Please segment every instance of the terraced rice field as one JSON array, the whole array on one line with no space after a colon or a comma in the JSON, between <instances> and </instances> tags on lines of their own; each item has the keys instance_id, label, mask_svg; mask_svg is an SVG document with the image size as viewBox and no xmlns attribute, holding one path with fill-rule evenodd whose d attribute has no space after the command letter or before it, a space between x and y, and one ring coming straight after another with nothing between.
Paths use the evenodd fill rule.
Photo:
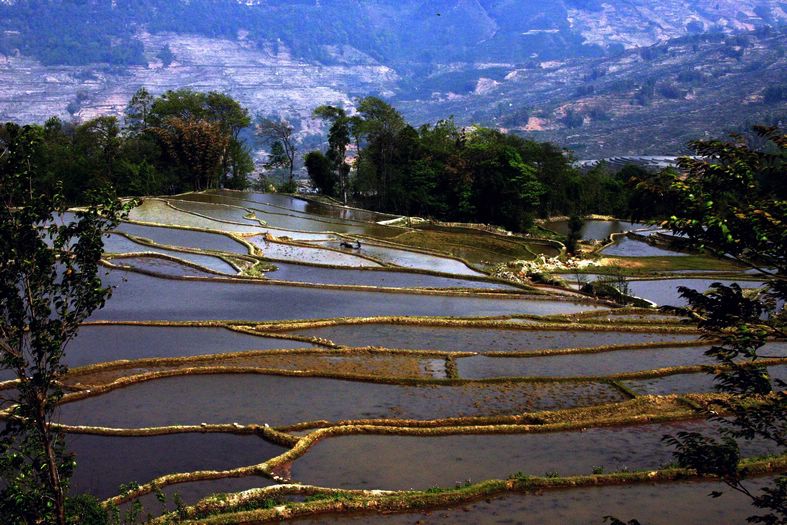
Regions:
<instances>
[{"instance_id":1,"label":"terraced rice field","mask_svg":"<svg viewBox=\"0 0 787 525\"><path fill-rule=\"evenodd\" d=\"M657 310L621 309L572 291L491 280L480 261L501 258L484 246L524 247L491 233L440 230L458 249L454 251L413 247L422 231L376 223L392 217L283 195L219 191L144 201L106 242L108 282L116 287L111 301L86 324L67 350L67 393L56 415L78 460L72 491L88 491L125 509L136 500L153 516L173 510L176 493L186 507L183 516L221 515L222 523L295 521L301 523L601 523L607 513L651 523L730 522L751 514L748 501L731 493L711 505L704 496L719 485L707 480L688 482L666 466L673 460L661 437L684 430L714 431L699 409L713 390L707 341L677 318ZM709 283L679 275L673 279L632 281L634 293L661 303L675 301L677 285ZM765 363L774 378L787 377L787 343L772 342ZM585 231L591 237L641 225L604 223ZM766 477L786 466L781 459L751 464ZM742 450L747 457L775 453L757 439ZM625 256L653 255L625 242L616 247ZM477 236L472 261L456 257Z\"/></svg>"}]
</instances>

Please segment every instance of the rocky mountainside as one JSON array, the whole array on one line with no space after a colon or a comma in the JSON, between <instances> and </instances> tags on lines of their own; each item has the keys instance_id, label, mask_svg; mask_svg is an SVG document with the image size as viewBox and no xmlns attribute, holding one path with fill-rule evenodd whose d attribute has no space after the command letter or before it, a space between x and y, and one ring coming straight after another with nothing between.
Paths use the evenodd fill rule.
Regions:
<instances>
[{"instance_id":1,"label":"rocky mountainside","mask_svg":"<svg viewBox=\"0 0 787 525\"><path fill-rule=\"evenodd\" d=\"M133 92L143 84L155 93L178 87L229 92L254 112L288 115L301 121L303 136L318 131L308 117L311 109L322 102L350 106L355 97L373 94L388 98L414 122L426 122L452 114L462 123L480 122L532 134L578 148L578 156L670 153L696 131L714 133L755 120L783 118L785 114L784 3L776 0L663 0L559 0L552 2L524 2L517 0L198 0L182 1L148 0L0 0L0 120L40 121L52 115L83 120L102 113L120 113ZM629 133L635 127L649 129L646 133Z\"/></svg>"}]
</instances>

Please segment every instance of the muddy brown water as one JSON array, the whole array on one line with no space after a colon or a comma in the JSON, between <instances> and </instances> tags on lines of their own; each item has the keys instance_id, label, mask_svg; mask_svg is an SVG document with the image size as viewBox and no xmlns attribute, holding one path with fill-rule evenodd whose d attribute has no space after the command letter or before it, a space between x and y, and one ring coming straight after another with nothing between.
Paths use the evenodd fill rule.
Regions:
<instances>
[{"instance_id":1,"label":"muddy brown water","mask_svg":"<svg viewBox=\"0 0 787 525\"><path fill-rule=\"evenodd\" d=\"M697 339L697 335L618 332L512 330L500 329L415 326L384 324L364 324L362 325L343 325L294 331L293 334L329 339L338 344L357 347L370 346L383 346L389 348L412 349L426 349L469 352L500 352L548 349L589 347L614 344L633 344L672 341L689 341Z\"/></svg>"},{"instance_id":2,"label":"muddy brown water","mask_svg":"<svg viewBox=\"0 0 787 525\"><path fill-rule=\"evenodd\" d=\"M63 422L79 425L131 428L208 423L227 423L285 425L308 421L383 418L410 419L434 419L450 417L507 414L584 405L623 400L623 395L612 386L597 383L565 384L507 384L452 386L405 386L367 383L319 378L305 378L256 375L207 375L165 378L138 384L61 406L59 412Z\"/></svg>"},{"instance_id":3,"label":"muddy brown water","mask_svg":"<svg viewBox=\"0 0 787 525\"><path fill-rule=\"evenodd\" d=\"M560 355L544 357L514 358L495 358L482 355L458 359L457 363L460 377L473 379L499 377L557 377L602 376L672 367L715 363L714 359L705 355L709 347L670 348L627 350L586 354ZM780 357L787 356L787 348L783 346L774 346L768 354Z\"/></svg>"},{"instance_id":4,"label":"muddy brown water","mask_svg":"<svg viewBox=\"0 0 787 525\"><path fill-rule=\"evenodd\" d=\"M76 493L89 492L99 498L106 498L118 494L120 485L132 482L145 483L164 474L202 470L224 470L261 463L286 451L284 447L272 444L256 436L239 436L228 434L186 434L146 437L112 437L69 434L66 438L67 447L76 454L77 467L73 478L71 492Z\"/></svg>"},{"instance_id":5,"label":"muddy brown water","mask_svg":"<svg viewBox=\"0 0 787 525\"><path fill-rule=\"evenodd\" d=\"M127 359L129 360L162 357L182 357L253 350L308 348L314 346L307 343L283 339L254 336L222 328L140 326L106 325L108 326L83 326L66 348L65 361L68 366L75 367L96 363Z\"/></svg>"},{"instance_id":6,"label":"muddy brown water","mask_svg":"<svg viewBox=\"0 0 787 525\"><path fill-rule=\"evenodd\" d=\"M249 320L253 321L368 316L495 316L521 314L573 313L601 308L594 305L558 301L485 297L426 295L364 291L335 290L277 285L225 282L192 282L159 278L118 270L109 272L108 283L116 287L105 308L95 313L93 320Z\"/></svg>"},{"instance_id":7,"label":"muddy brown water","mask_svg":"<svg viewBox=\"0 0 787 525\"><path fill-rule=\"evenodd\" d=\"M717 482L676 482L668 484L646 484L575 489L529 494L512 494L471 502L460 506L417 512L390 514L325 515L292 521L300 525L332 524L337 523L407 525L583 525L604 523L604 516L613 515L627 523L631 518L648 525L708 524L728 525L745 523L748 516L759 514L749 498ZM757 491L772 480L755 479L746 483ZM725 493L720 498L712 499L708 496L713 490Z\"/></svg>"},{"instance_id":8,"label":"muddy brown water","mask_svg":"<svg viewBox=\"0 0 787 525\"><path fill-rule=\"evenodd\" d=\"M482 481L488 479L503 479L516 472L534 475L556 473L563 476L570 475L591 474L595 467L603 467L606 471L654 469L672 462L672 451L661 442L662 436L683 431L704 431L710 427L706 422L683 422L612 428L593 428L580 431L540 434L498 435L461 435L434 437L391 436L381 435L355 435L330 438L319 442L292 464L292 478L303 483L344 488L383 489L426 489L430 487L452 487L457 483ZM744 455L758 455L776 451L767 444L758 442L741 446Z\"/></svg>"}]
</instances>

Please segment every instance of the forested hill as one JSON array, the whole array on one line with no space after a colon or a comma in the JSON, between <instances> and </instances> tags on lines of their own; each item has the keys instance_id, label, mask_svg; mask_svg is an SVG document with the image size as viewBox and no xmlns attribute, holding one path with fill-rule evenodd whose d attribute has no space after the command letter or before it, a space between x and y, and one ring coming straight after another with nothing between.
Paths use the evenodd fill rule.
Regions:
<instances>
[{"instance_id":1,"label":"forested hill","mask_svg":"<svg viewBox=\"0 0 787 525\"><path fill-rule=\"evenodd\" d=\"M48 64L84 64L103 61L122 65L147 63L144 47L137 37L138 31L187 33L233 39L243 31L257 44L280 42L302 59L325 61L336 60L327 47L348 45L377 61L392 65L446 63L453 61L506 62L535 58L554 59L618 52L625 47L638 47L693 32L750 30L763 25L776 25L786 21L784 2L772 0L702 0L653 2L649 0L553 0L545 3L506 0L254 0L242 2L234 0L5 0L0 7L0 28L3 32L0 53L17 49Z\"/></svg>"},{"instance_id":2,"label":"forested hill","mask_svg":"<svg viewBox=\"0 0 787 525\"><path fill-rule=\"evenodd\" d=\"M550 140L574 149L580 157L647 154L674 154L687 136L714 135L755 122L775 123L787 116L787 87L784 76L787 17L785 3L775 0L553 0L546 2L507 0L0 0L0 117L0 121L42 122L51 115L83 121L105 114L120 115L134 92L143 85L155 94L183 87L229 93L253 113L278 114L296 123L302 137L321 135L308 117L315 105L328 104L351 108L357 99L374 94L396 105L414 123L432 122L453 114L459 124L479 123Z\"/></svg>"}]
</instances>

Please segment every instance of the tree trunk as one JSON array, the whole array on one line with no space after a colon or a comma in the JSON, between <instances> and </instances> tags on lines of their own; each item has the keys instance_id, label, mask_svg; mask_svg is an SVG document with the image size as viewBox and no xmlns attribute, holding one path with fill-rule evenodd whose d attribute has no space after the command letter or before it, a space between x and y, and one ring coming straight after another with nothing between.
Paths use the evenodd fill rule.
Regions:
<instances>
[{"instance_id":1,"label":"tree trunk","mask_svg":"<svg viewBox=\"0 0 787 525\"><path fill-rule=\"evenodd\" d=\"M48 426L45 407L46 399L46 392L35 395L35 425L40 437L46 456L46 460L48 472L47 479L53 500L56 515L57 525L66 525L65 506L65 498L51 435Z\"/></svg>"}]
</instances>

